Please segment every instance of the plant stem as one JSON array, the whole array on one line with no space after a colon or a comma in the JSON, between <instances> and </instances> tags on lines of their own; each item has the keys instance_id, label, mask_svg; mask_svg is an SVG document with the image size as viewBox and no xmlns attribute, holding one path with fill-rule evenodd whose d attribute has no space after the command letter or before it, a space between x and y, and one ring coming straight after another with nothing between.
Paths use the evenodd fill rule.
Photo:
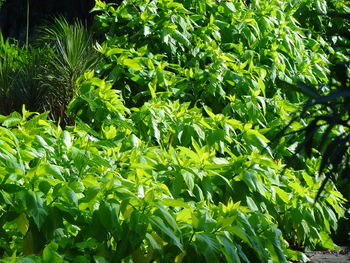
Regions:
<instances>
[{"instance_id":1,"label":"plant stem","mask_svg":"<svg viewBox=\"0 0 350 263\"><path fill-rule=\"evenodd\" d=\"M26 25L27 23L26 30L26 48L28 48L29 32L29 15L30 11L29 0L27 0L27 18Z\"/></svg>"}]
</instances>

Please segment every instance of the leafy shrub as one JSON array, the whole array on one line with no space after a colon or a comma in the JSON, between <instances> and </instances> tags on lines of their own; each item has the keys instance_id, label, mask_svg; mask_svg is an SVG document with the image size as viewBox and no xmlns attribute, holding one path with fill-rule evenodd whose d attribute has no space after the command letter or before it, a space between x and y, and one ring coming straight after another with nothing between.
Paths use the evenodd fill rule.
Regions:
<instances>
[{"instance_id":1,"label":"leafy shrub","mask_svg":"<svg viewBox=\"0 0 350 263\"><path fill-rule=\"evenodd\" d=\"M320 158L312 158L285 168L284 162L295 149L287 144L289 139L299 141L291 134L276 147L269 143L280 127L291 121L304 99L291 89L298 78L308 83L327 81L328 65L326 47L312 44L314 39L304 39L304 32L293 16L302 3L277 1L253 1L248 7L240 1L126 1L117 6L96 0L97 20L107 39L96 46L103 58L94 71L87 71L73 83L75 93L67 109L75 124L63 129L47 119L48 113L40 114L24 111L0 117L0 209L5 212L0 216L0 233L4 238L0 245L0 257L35 261L110 262L188 262L192 261L215 262L284 262L305 259L304 255L291 249L334 249L330 235L343 211L344 197L328 184L317 205L313 204L324 175L318 173ZM60 54L60 47L70 42L61 42L54 33L52 40L57 45L52 54ZM290 127L292 131L300 129L308 120L307 116ZM65 60L58 69L72 69Z\"/></svg>"},{"instance_id":2,"label":"leafy shrub","mask_svg":"<svg viewBox=\"0 0 350 263\"><path fill-rule=\"evenodd\" d=\"M327 80L327 57L322 49L308 49L310 40L305 39L303 31L297 24L293 17L296 7L280 1L260 2L256 1L247 8L242 2L224 1L220 2L204 1L123 1L118 7L97 0L95 10L101 12L97 16L101 29L105 31L107 40L98 48L106 59L100 67L101 74L113 82L116 87L120 87L128 105L138 105L155 90L172 92L175 98L195 103L202 102L219 112L228 104L227 96L234 95L240 98L258 91L264 96L273 96L278 89L283 89L283 93L295 96L290 91L288 83L293 83L297 75L300 80L312 83Z\"/></svg>"},{"instance_id":3,"label":"leafy shrub","mask_svg":"<svg viewBox=\"0 0 350 263\"><path fill-rule=\"evenodd\" d=\"M0 111L4 114L10 114L11 110L16 109L16 103L13 99L14 95L19 90L16 90L16 81L18 77L19 73L21 69L21 65L27 63L28 58L25 50L19 47L17 42L11 43L9 39L4 39L0 32L0 101Z\"/></svg>"},{"instance_id":4,"label":"leafy shrub","mask_svg":"<svg viewBox=\"0 0 350 263\"><path fill-rule=\"evenodd\" d=\"M154 259L162 261L189 261L198 258L209 261L214 260L250 260L267 261L270 257L282 262L286 261L283 252L285 248L281 235L273 222L258 211L253 211L246 207L232 201L214 204L206 201L194 202L186 198L175 198L169 187L161 182L164 172L172 173L170 168L165 168L162 164L173 155L174 150L165 151L159 148L148 148L132 134L122 129L115 128L118 134L124 134L126 139L122 140L117 137L107 139L97 139L77 126L71 132L62 130L46 120L47 114L37 115L24 111L24 115L14 114L8 117L2 117L1 122L12 129L1 128L1 209L5 211L0 218L3 239L10 242L1 243L2 257L12 255L16 250L18 256L38 253L43 250L43 258L52 257L70 260L77 258L86 261L103 257L109 261L129 257L136 261L147 262ZM178 158L188 159L187 152L179 151ZM32 115L31 120L24 120ZM276 242L270 243L272 237ZM115 144L118 138L121 143Z\"/></svg>"},{"instance_id":5,"label":"leafy shrub","mask_svg":"<svg viewBox=\"0 0 350 263\"><path fill-rule=\"evenodd\" d=\"M309 97L304 106L295 118L303 118L306 112L311 113L312 119L305 128L298 130L298 133L303 135L304 139L299 144L293 157L297 157L300 152L304 151L306 156L310 159L315 153L321 155L322 159L319 168L319 174L325 173L326 176L319 190L319 195L326 183L331 179L340 181L340 176L349 177L350 168L349 165L349 146L350 138L348 134L350 116L349 99L350 95L349 82L349 61L341 61L332 66L329 82L326 84L315 86L306 84L301 82L299 85L300 91ZM342 27L337 27L338 20L348 23L349 17L349 13L338 13L339 9L343 11L350 11L342 3L337 3L328 14L322 14L330 21L325 28L328 34L327 37L335 37L330 48L339 49L339 44L347 46L350 36L344 32ZM343 53L335 54L336 61L340 58L347 59L346 54L347 50L342 49ZM293 119L286 128L293 123Z\"/></svg>"},{"instance_id":6,"label":"leafy shrub","mask_svg":"<svg viewBox=\"0 0 350 263\"><path fill-rule=\"evenodd\" d=\"M9 40L4 40L1 35L0 42L1 56L0 61L1 77L1 90L0 97L2 101L0 111L4 114L8 114L15 110L20 111L23 104L27 105L27 108L33 111L43 111L51 110L50 118L56 121L60 120L62 125L66 125L69 122L65 112L66 107L76 91L76 81L83 73L94 66L98 59L92 44L92 38L87 29L78 21L71 26L64 18L56 18L53 23L41 28L34 45L27 48L20 48L17 43L11 44Z\"/></svg>"},{"instance_id":7,"label":"leafy shrub","mask_svg":"<svg viewBox=\"0 0 350 263\"><path fill-rule=\"evenodd\" d=\"M84 27L82 23L78 21L71 25L63 18L61 17L55 19L52 23L44 26L39 29L39 35L36 40L37 45L47 45L51 48L43 59L45 64L41 69L42 72L37 76L41 82L43 87L47 90L45 110L50 110L52 119L57 121L60 119L65 125L68 121L65 111L68 104L76 92L76 81L84 72L92 68L97 61L96 53L92 45L92 37L88 30Z\"/></svg>"},{"instance_id":8,"label":"leafy shrub","mask_svg":"<svg viewBox=\"0 0 350 263\"><path fill-rule=\"evenodd\" d=\"M1 128L1 209L6 211L0 219L3 235L10 242L2 243L2 257L12 255L16 249L18 256L43 252L45 261L45 255L71 261L76 258L87 261L102 257L107 260L124 259L146 262L153 260L186 262L200 258L209 262L225 260L229 262L267 262L270 258L277 262L286 262L285 255L293 259L301 258L300 254L287 249L283 236L291 243L310 248L317 246L332 248L332 243L328 236L331 227L336 226L336 215L328 203L335 207L337 214L341 214L341 195L334 191L323 197L316 211L312 210L313 198L317 194L318 185L315 179L289 170L284 176L280 174L281 166L267 156L262 157L257 150L238 156L218 157L214 144L220 145L220 141L200 145L200 135L191 134L191 146L184 147L185 140L180 139L177 144L157 147L157 136L149 133L156 141L148 141L141 129L135 129L139 122L138 111L131 113L124 108L117 94L104 81L95 79L91 73L85 75L79 95L69 106L72 110L82 98L92 111L100 108L94 106L97 101L104 112L105 119L98 119L94 113L89 118L64 131L46 119L47 114L37 115L23 110L23 115L14 113L7 117L2 116L0 120L5 128ZM192 125L196 125L202 129L204 134L221 129L221 123L232 123L231 132L245 126L236 120L223 120L223 116L210 113L210 117L199 116L199 109L186 111L186 105L170 106L163 100L163 109L170 108L173 112L167 116L178 116L178 125L186 119L181 120L182 114L191 114ZM123 126L110 120L131 114L128 124ZM160 142L169 132L165 129L158 128ZM96 122L103 127L99 130L94 130L89 126ZM260 136L258 131L250 130L251 137ZM144 128L155 131L151 121ZM162 102L155 100L150 109L157 110L155 105ZM257 139L256 147L262 147ZM249 127L245 127L249 134Z\"/></svg>"}]
</instances>

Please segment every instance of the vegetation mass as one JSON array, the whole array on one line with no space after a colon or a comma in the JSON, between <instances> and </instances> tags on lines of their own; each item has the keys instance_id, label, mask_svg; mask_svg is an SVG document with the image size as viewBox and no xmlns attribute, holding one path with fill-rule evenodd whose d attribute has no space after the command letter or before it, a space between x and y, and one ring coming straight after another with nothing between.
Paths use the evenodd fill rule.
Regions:
<instances>
[{"instance_id":1,"label":"vegetation mass","mask_svg":"<svg viewBox=\"0 0 350 263\"><path fill-rule=\"evenodd\" d=\"M301 251L337 248L331 238L348 204L333 182L321 183L331 173L334 178L349 167L349 124L348 91L334 96L335 87L349 87L349 81L331 77L332 65L342 62L346 72L349 50L342 18L333 18L329 15L350 13L347 0L240 1L188 0L125 0L117 4L97 0L93 10L95 17L95 37L78 21L70 25L62 16L40 28L32 44L23 46L0 35L0 113L0 243L0 262L283 262L307 259ZM310 93L314 95L313 110L308 110ZM335 118L324 118L331 107ZM305 131L309 142L300 135L300 131ZM318 147L324 139L329 139L323 147ZM335 145L342 145L337 153Z\"/></svg>"}]
</instances>

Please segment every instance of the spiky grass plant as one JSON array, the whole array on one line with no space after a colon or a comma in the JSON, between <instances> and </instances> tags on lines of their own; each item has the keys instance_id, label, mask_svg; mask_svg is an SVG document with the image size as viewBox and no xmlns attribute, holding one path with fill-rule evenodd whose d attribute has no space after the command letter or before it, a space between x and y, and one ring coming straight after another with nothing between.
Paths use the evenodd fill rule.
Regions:
<instances>
[{"instance_id":1,"label":"spiky grass plant","mask_svg":"<svg viewBox=\"0 0 350 263\"><path fill-rule=\"evenodd\" d=\"M36 44L49 46L48 52L45 57L41 68L41 72L38 76L43 86L46 90L46 102L45 110L50 110L52 119L56 121L60 120L63 126L69 122L66 113L66 107L76 92L76 81L86 70L90 69L94 66L98 59L97 53L94 49L92 36L80 21L76 21L71 25L64 17L58 17L51 23L39 28L39 33Z\"/></svg>"}]
</instances>

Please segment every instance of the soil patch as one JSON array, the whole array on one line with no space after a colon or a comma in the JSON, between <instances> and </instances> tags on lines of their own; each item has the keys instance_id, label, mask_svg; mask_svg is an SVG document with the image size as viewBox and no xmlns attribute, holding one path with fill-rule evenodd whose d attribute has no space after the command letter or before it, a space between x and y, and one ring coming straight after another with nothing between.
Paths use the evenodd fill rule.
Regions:
<instances>
[{"instance_id":1,"label":"soil patch","mask_svg":"<svg viewBox=\"0 0 350 263\"><path fill-rule=\"evenodd\" d=\"M333 251L321 251L309 252L305 253L310 260L312 260L308 262L315 263L349 263L350 261L350 248L348 247L342 247L342 249Z\"/></svg>"}]
</instances>

